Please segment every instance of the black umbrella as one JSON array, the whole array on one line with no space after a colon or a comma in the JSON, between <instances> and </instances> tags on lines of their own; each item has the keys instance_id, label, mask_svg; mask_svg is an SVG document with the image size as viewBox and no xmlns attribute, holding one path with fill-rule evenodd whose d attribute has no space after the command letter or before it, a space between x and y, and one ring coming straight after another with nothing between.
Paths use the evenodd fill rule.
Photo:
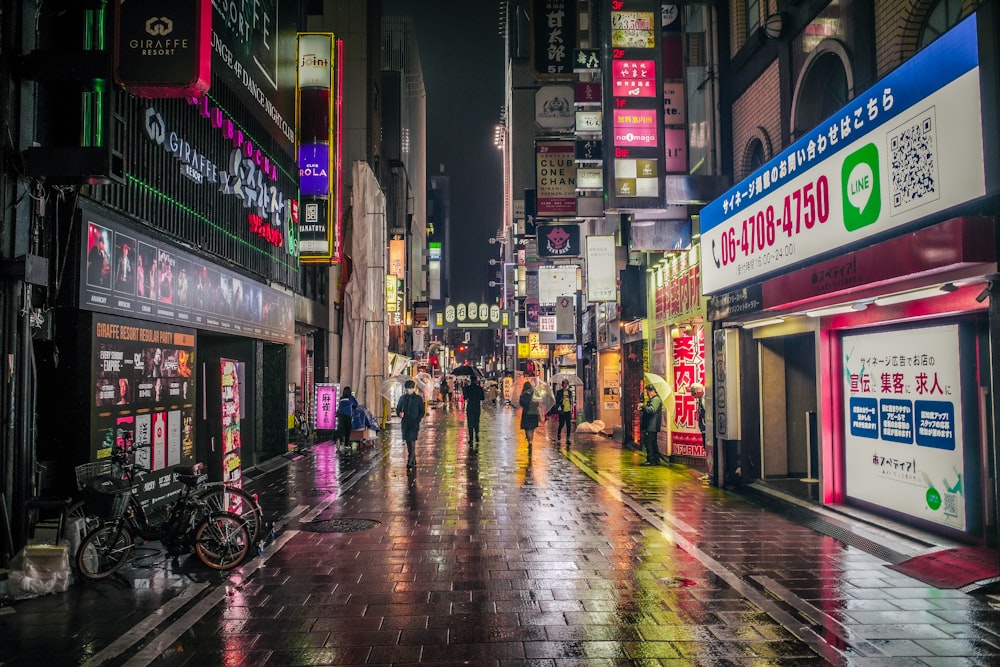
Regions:
<instances>
[{"instance_id":1,"label":"black umbrella","mask_svg":"<svg viewBox=\"0 0 1000 667\"><path fill-rule=\"evenodd\" d=\"M473 376L480 377L483 375L479 370L472 366L466 365L461 365L450 372L453 376Z\"/></svg>"}]
</instances>

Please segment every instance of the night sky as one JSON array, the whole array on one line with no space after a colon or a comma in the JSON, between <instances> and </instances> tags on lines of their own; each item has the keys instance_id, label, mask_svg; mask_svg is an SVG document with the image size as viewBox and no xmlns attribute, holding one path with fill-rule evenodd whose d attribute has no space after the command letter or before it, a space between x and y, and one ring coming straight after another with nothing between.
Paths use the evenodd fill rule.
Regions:
<instances>
[{"instance_id":1,"label":"night sky","mask_svg":"<svg viewBox=\"0 0 1000 667\"><path fill-rule=\"evenodd\" d=\"M504 98L504 44L498 30L499 2L495 0L383 0L383 13L387 16L410 16L415 24L427 97L427 179L439 172L441 163L450 179L451 195L451 298L453 302L479 300L496 293L487 286L488 260L499 252L488 240L500 227L502 214L502 175L500 154L493 144L494 128L498 121Z\"/></svg>"}]
</instances>

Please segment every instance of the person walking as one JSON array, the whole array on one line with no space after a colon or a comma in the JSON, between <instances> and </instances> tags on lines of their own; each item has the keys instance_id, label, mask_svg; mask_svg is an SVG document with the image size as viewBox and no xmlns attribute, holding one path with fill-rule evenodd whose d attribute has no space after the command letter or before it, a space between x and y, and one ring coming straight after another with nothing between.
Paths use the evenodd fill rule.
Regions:
<instances>
[{"instance_id":1,"label":"person walking","mask_svg":"<svg viewBox=\"0 0 1000 667\"><path fill-rule=\"evenodd\" d=\"M415 449L415 442L418 436L420 423L425 414L425 407L423 398L415 390L415 381L407 380L404 384L404 393L399 399L396 406L396 412L401 420L401 434L407 448L407 468L412 469L416 468Z\"/></svg>"},{"instance_id":2,"label":"person walking","mask_svg":"<svg viewBox=\"0 0 1000 667\"><path fill-rule=\"evenodd\" d=\"M566 433L566 444L570 445L570 435L572 419L572 414L574 406L574 397L570 386L568 380L562 380L560 389L556 391L554 409L558 417L558 424L556 442L558 446L563 428L565 425Z\"/></svg>"},{"instance_id":3,"label":"person walking","mask_svg":"<svg viewBox=\"0 0 1000 667\"><path fill-rule=\"evenodd\" d=\"M657 441L657 435L661 427L662 409L663 405L662 401L653 385L646 385L645 390L645 401L639 404L636 409L642 412L640 426L642 443L646 454L646 459L641 465L647 466L658 465L661 459Z\"/></svg>"},{"instance_id":4,"label":"person walking","mask_svg":"<svg viewBox=\"0 0 1000 667\"><path fill-rule=\"evenodd\" d=\"M476 376L472 376L468 385L464 386L463 393L465 405L468 439L469 443L473 444L473 436L475 439L475 446L471 448L471 452L477 452L479 443L481 408L482 403L485 399L485 393Z\"/></svg>"},{"instance_id":5,"label":"person walking","mask_svg":"<svg viewBox=\"0 0 1000 667\"><path fill-rule=\"evenodd\" d=\"M353 412L359 405L349 386L345 386L341 397L339 400L336 414L337 424L337 436L342 448L347 449L350 445L350 435L352 430Z\"/></svg>"},{"instance_id":6,"label":"person walking","mask_svg":"<svg viewBox=\"0 0 1000 667\"><path fill-rule=\"evenodd\" d=\"M520 428L524 430L528 446L531 447L533 440L533 433L539 424L540 414L539 401L535 400L534 395L534 388L530 382L526 380L522 388L518 403L522 410L520 422Z\"/></svg>"}]
</instances>

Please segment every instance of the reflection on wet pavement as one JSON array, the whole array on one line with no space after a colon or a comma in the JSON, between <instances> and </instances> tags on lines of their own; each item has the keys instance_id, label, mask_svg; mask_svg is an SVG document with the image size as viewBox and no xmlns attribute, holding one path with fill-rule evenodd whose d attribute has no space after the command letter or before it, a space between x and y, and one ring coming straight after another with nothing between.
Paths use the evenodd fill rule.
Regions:
<instances>
[{"instance_id":1,"label":"reflection on wet pavement","mask_svg":"<svg viewBox=\"0 0 1000 667\"><path fill-rule=\"evenodd\" d=\"M279 537L267 552L230 577L207 573L184 560L131 568L119 581L74 586L69 593L15 603L15 613L0 617L0 665L81 664L96 654L108 664L213 665L477 664L892 665L996 664L1000 659L997 612L985 598L931 588L886 568L882 560L703 483L691 471L667 466L639 467L642 457L599 435L575 435L569 449L554 442L554 422L540 429L529 449L511 408L485 408L479 452L470 450L461 412L432 410L421 431L415 471L407 471L405 448L393 426L374 448L340 456L332 445L319 445L287 466L251 480Z\"/></svg>"}]
</instances>

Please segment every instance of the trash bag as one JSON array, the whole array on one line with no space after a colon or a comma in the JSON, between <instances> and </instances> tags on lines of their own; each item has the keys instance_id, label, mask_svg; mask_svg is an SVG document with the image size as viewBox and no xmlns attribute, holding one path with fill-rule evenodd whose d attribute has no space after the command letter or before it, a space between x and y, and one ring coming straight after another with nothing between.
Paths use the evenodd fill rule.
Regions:
<instances>
[{"instance_id":1,"label":"trash bag","mask_svg":"<svg viewBox=\"0 0 1000 667\"><path fill-rule=\"evenodd\" d=\"M24 599L47 594L64 592L68 589L71 578L71 572L69 560L69 549L67 545L28 545L17 554L11 563L12 567L8 577L8 593L16 599Z\"/></svg>"}]
</instances>

